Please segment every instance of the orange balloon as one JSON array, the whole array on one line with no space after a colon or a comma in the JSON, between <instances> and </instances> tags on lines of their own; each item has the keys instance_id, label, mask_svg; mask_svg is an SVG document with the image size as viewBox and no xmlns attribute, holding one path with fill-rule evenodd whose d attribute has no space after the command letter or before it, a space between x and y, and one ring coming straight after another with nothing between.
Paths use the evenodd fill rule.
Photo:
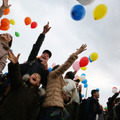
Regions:
<instances>
[{"instance_id":1,"label":"orange balloon","mask_svg":"<svg viewBox=\"0 0 120 120\"><path fill-rule=\"evenodd\" d=\"M8 8L4 10L4 15L8 15L10 11L10 9Z\"/></svg>"},{"instance_id":2,"label":"orange balloon","mask_svg":"<svg viewBox=\"0 0 120 120\"><path fill-rule=\"evenodd\" d=\"M1 27L6 27L10 25L10 21L6 18L3 18L1 21Z\"/></svg>"},{"instance_id":3,"label":"orange balloon","mask_svg":"<svg viewBox=\"0 0 120 120\"><path fill-rule=\"evenodd\" d=\"M0 26L0 30L6 31L11 27L9 26L4 27Z\"/></svg>"},{"instance_id":4,"label":"orange balloon","mask_svg":"<svg viewBox=\"0 0 120 120\"><path fill-rule=\"evenodd\" d=\"M26 17L24 21L26 25L32 24L31 23L31 18L30 17Z\"/></svg>"}]
</instances>

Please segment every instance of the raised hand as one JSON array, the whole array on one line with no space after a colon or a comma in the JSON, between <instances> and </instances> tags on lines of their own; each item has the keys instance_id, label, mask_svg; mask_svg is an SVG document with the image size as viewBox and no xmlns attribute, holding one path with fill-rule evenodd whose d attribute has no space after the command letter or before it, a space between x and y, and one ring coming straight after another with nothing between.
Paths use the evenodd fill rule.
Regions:
<instances>
[{"instance_id":1,"label":"raised hand","mask_svg":"<svg viewBox=\"0 0 120 120\"><path fill-rule=\"evenodd\" d=\"M50 26L49 28L49 22L44 26L42 34L43 32L44 36L51 28Z\"/></svg>"},{"instance_id":2,"label":"raised hand","mask_svg":"<svg viewBox=\"0 0 120 120\"><path fill-rule=\"evenodd\" d=\"M82 46L78 49L77 49L76 53L77 55L81 53L86 50L87 50L87 45L86 44L82 44Z\"/></svg>"},{"instance_id":3,"label":"raised hand","mask_svg":"<svg viewBox=\"0 0 120 120\"><path fill-rule=\"evenodd\" d=\"M2 10L6 10L5 9L10 7L12 5L8 5L8 0L3 0L3 3L1 7Z\"/></svg>"},{"instance_id":4,"label":"raised hand","mask_svg":"<svg viewBox=\"0 0 120 120\"><path fill-rule=\"evenodd\" d=\"M8 59L14 64L16 64L18 61L20 54L16 55L18 56L16 57L11 50L9 50L8 53Z\"/></svg>"},{"instance_id":5,"label":"raised hand","mask_svg":"<svg viewBox=\"0 0 120 120\"><path fill-rule=\"evenodd\" d=\"M45 68L46 71L48 68L48 64L46 60L45 60L41 62L43 64Z\"/></svg>"}]
</instances>

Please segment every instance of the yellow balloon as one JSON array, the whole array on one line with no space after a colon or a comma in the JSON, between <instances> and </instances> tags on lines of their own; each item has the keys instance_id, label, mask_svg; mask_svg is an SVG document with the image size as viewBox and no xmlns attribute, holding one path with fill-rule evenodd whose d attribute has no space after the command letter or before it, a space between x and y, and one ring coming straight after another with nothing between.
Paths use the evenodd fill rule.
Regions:
<instances>
[{"instance_id":1,"label":"yellow balloon","mask_svg":"<svg viewBox=\"0 0 120 120\"><path fill-rule=\"evenodd\" d=\"M80 83L81 81L80 76L79 78Z\"/></svg>"},{"instance_id":2,"label":"yellow balloon","mask_svg":"<svg viewBox=\"0 0 120 120\"><path fill-rule=\"evenodd\" d=\"M93 12L93 16L95 20L97 20L101 19L106 15L107 11L107 6L103 4L99 4L101 5L96 6Z\"/></svg>"},{"instance_id":3,"label":"yellow balloon","mask_svg":"<svg viewBox=\"0 0 120 120\"><path fill-rule=\"evenodd\" d=\"M13 25L15 25L15 21L12 19L10 19L10 23Z\"/></svg>"},{"instance_id":4,"label":"yellow balloon","mask_svg":"<svg viewBox=\"0 0 120 120\"><path fill-rule=\"evenodd\" d=\"M87 68L88 67L81 67L81 70L85 71Z\"/></svg>"},{"instance_id":5,"label":"yellow balloon","mask_svg":"<svg viewBox=\"0 0 120 120\"><path fill-rule=\"evenodd\" d=\"M93 61L96 61L98 58L98 54L95 52L94 52L90 55L90 59Z\"/></svg>"}]
</instances>

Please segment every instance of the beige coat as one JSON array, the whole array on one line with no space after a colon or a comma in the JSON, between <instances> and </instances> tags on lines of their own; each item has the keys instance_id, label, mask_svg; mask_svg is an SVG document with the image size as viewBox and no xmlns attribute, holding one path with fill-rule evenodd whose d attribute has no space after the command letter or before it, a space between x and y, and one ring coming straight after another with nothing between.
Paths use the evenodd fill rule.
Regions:
<instances>
[{"instance_id":1,"label":"beige coat","mask_svg":"<svg viewBox=\"0 0 120 120\"><path fill-rule=\"evenodd\" d=\"M68 59L65 63L60 66L55 70L50 72L48 76L48 78L46 90L46 95L45 100L43 104L43 107L59 107L64 108L64 102L62 98L62 89L65 84L64 80L63 79L62 74L64 74L64 73L73 63L78 57L77 56L74 52Z\"/></svg>"}]
</instances>

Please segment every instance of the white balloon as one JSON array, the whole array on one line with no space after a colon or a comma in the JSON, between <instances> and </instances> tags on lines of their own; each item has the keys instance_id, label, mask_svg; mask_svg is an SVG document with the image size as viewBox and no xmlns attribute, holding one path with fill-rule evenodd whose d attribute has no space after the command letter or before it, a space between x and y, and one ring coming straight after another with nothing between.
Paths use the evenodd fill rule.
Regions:
<instances>
[{"instance_id":1,"label":"white balloon","mask_svg":"<svg viewBox=\"0 0 120 120\"><path fill-rule=\"evenodd\" d=\"M118 89L115 87L113 87L112 90L113 93L117 93Z\"/></svg>"},{"instance_id":2,"label":"white balloon","mask_svg":"<svg viewBox=\"0 0 120 120\"><path fill-rule=\"evenodd\" d=\"M93 3L95 0L78 0L79 3L85 6L85 5L89 5Z\"/></svg>"},{"instance_id":3,"label":"white balloon","mask_svg":"<svg viewBox=\"0 0 120 120\"><path fill-rule=\"evenodd\" d=\"M80 76L80 80L83 81L85 80L85 76Z\"/></svg>"}]
</instances>

